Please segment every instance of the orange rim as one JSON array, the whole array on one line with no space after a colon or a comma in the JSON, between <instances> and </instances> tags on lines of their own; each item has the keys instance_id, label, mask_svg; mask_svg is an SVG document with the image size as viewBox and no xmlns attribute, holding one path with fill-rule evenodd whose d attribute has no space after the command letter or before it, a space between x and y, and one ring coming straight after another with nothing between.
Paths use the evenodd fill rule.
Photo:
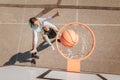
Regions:
<instances>
[{"instance_id":1,"label":"orange rim","mask_svg":"<svg viewBox=\"0 0 120 80\"><path fill-rule=\"evenodd\" d=\"M94 33L93 32L88 26L82 23L78 22L71 22L73 23L69 23L62 26L58 32L56 38L56 46L58 53L59 53L65 58L68 60L76 60L80 61L85 59L89 57L92 53L94 50L96 42ZM80 27L87 29L90 33L92 38L92 46L90 50L88 51L87 55L81 58L77 59L72 59L65 56L63 54L59 48L58 45L57 38L58 40L58 35L62 30L64 27L70 27L68 26L73 24L77 24L81 26Z\"/></svg>"}]
</instances>

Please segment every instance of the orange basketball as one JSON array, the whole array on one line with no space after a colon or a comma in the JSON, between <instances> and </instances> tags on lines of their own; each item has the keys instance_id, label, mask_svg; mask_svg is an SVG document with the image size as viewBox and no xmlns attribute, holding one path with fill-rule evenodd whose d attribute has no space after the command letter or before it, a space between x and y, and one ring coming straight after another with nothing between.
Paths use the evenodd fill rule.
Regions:
<instances>
[{"instance_id":1,"label":"orange basketball","mask_svg":"<svg viewBox=\"0 0 120 80\"><path fill-rule=\"evenodd\" d=\"M78 34L74 31L70 29L69 30L65 30L62 34L60 38L61 44L68 48L70 48L74 46L78 43L79 37L78 39Z\"/></svg>"}]
</instances>

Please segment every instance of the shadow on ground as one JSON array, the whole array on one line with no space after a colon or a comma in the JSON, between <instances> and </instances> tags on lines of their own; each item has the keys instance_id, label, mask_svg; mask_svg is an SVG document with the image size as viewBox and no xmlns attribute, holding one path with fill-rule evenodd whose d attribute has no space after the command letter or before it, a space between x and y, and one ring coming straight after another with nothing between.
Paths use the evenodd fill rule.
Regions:
<instances>
[{"instance_id":1,"label":"shadow on ground","mask_svg":"<svg viewBox=\"0 0 120 80\"><path fill-rule=\"evenodd\" d=\"M44 4L41 5L37 4L39 5L35 4L2 4L4 3L0 4L0 7L10 7L23 8L43 8L45 9L35 16L40 16L38 17L42 16L42 15L47 13L56 8L63 9L84 9L97 10L114 10L119 11L120 9L120 7L114 7L100 6L90 6L76 5L63 5L61 4L62 0L59 0L55 3L57 4L46 4L42 5Z\"/></svg>"},{"instance_id":2,"label":"shadow on ground","mask_svg":"<svg viewBox=\"0 0 120 80\"><path fill-rule=\"evenodd\" d=\"M19 63L26 63L26 62L32 63L32 60L34 64L35 64L36 61L35 61L35 59L39 59L39 56L36 55L34 57L32 57L32 54L30 53L30 51L27 51L23 53L22 52L17 53L10 58L5 64L3 64L3 66L14 65L18 61ZM42 50L46 49L47 47L49 47L49 44L48 45L46 41L43 41L37 48L38 52L42 51ZM55 40L50 41L53 43L55 42ZM34 61L33 60L34 60ZM34 62L35 61L35 62Z\"/></svg>"},{"instance_id":3,"label":"shadow on ground","mask_svg":"<svg viewBox=\"0 0 120 80\"><path fill-rule=\"evenodd\" d=\"M31 59L31 53L28 51L27 51L23 53L20 52L12 56L9 60L9 61L4 64L4 66L13 65L17 62L17 61L21 63L26 62L31 62L30 57Z\"/></svg>"}]
</instances>

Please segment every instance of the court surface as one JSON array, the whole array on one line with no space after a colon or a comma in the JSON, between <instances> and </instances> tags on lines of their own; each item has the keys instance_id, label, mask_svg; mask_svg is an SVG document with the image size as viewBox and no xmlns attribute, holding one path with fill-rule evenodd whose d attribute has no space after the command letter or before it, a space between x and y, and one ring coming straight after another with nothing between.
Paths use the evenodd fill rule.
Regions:
<instances>
[{"instance_id":1,"label":"court surface","mask_svg":"<svg viewBox=\"0 0 120 80\"><path fill-rule=\"evenodd\" d=\"M67 72L60 70L53 70L46 68L37 68L33 67L17 66L7 66L5 67L1 67L0 70L0 79L3 80L16 80L20 79L25 80L119 80L120 78L120 76L119 75L105 74L94 74L92 73L93 74L88 73L90 74L86 73L77 73Z\"/></svg>"},{"instance_id":2,"label":"court surface","mask_svg":"<svg viewBox=\"0 0 120 80\"><path fill-rule=\"evenodd\" d=\"M50 21L52 23L59 27L67 23L76 21L79 22L86 24L92 29L95 34L96 40L96 45L95 49L93 53L89 58L82 62L81 63L81 72L84 73L89 73L89 72L94 74L99 73L116 74L120 74L120 48L119 50L120 44L120 0L68 0L18 0L0 0L0 46L1 44L0 51L0 66L12 65L27 66L32 66L30 62L31 61L30 54L28 51L32 48L32 32L29 26L28 22L29 18L34 16L43 17L47 17L53 15L57 10L60 12L60 16ZM41 67L56 69L61 69L65 71L66 69L66 59L65 59L59 54L58 54L56 50L54 51L53 52L46 42L43 46L43 41L40 34L37 36L39 36L38 53L39 59L35 59L36 63L35 67Z\"/></svg>"}]
</instances>

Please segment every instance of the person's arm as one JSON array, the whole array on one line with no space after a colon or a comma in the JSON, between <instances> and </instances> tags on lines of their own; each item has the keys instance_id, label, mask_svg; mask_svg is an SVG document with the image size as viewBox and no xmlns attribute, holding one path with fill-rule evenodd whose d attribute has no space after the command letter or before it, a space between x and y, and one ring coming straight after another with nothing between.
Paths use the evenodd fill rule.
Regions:
<instances>
[{"instance_id":1,"label":"person's arm","mask_svg":"<svg viewBox=\"0 0 120 80\"><path fill-rule=\"evenodd\" d=\"M38 39L37 32L35 31L33 31L33 35L32 48L31 53L33 53L37 52L37 45Z\"/></svg>"},{"instance_id":2,"label":"person's arm","mask_svg":"<svg viewBox=\"0 0 120 80\"><path fill-rule=\"evenodd\" d=\"M54 18L58 16L59 16L59 12L57 11L58 12L51 17Z\"/></svg>"},{"instance_id":3,"label":"person's arm","mask_svg":"<svg viewBox=\"0 0 120 80\"><path fill-rule=\"evenodd\" d=\"M57 14L56 12L53 16L50 16L46 18L43 19L43 23L45 21L49 21L54 18L58 16L59 16L59 12L57 10Z\"/></svg>"},{"instance_id":4,"label":"person's arm","mask_svg":"<svg viewBox=\"0 0 120 80\"><path fill-rule=\"evenodd\" d=\"M54 28L53 28L56 32L60 31L58 30L60 29L56 27Z\"/></svg>"}]
</instances>

